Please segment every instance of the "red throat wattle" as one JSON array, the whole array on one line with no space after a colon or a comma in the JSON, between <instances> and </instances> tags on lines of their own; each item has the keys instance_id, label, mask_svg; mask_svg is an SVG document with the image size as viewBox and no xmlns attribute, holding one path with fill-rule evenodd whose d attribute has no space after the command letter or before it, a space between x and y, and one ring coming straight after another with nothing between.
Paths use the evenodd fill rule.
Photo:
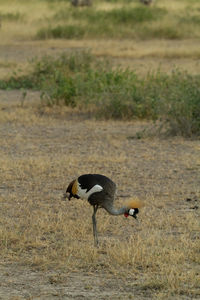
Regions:
<instances>
[{"instance_id":1,"label":"red throat wattle","mask_svg":"<svg viewBox=\"0 0 200 300\"><path fill-rule=\"evenodd\" d=\"M124 215L126 218L130 215L128 213L124 213Z\"/></svg>"}]
</instances>

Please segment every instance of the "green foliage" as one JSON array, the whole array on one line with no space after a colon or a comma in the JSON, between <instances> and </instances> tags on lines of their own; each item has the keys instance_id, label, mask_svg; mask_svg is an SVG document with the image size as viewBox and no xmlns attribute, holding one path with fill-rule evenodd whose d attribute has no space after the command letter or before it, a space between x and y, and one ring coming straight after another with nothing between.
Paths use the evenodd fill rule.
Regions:
<instances>
[{"instance_id":1,"label":"green foliage","mask_svg":"<svg viewBox=\"0 0 200 300\"><path fill-rule=\"evenodd\" d=\"M192 76L186 73L182 73L176 70L171 76L168 81L169 88L166 89L165 94L166 92L165 100L162 106L165 114L164 118L167 125L169 125L170 133L174 135L191 136L196 133L196 134L200 135L200 76Z\"/></svg>"},{"instance_id":2,"label":"green foliage","mask_svg":"<svg viewBox=\"0 0 200 300\"><path fill-rule=\"evenodd\" d=\"M21 76L15 73L7 80L0 80L0 89L7 90L17 89L21 89L25 88L26 89L30 89L39 88L39 85L37 85L37 78L35 78L31 75L33 74L26 76Z\"/></svg>"},{"instance_id":3,"label":"green foliage","mask_svg":"<svg viewBox=\"0 0 200 300\"><path fill-rule=\"evenodd\" d=\"M151 38L162 39L162 38L167 39L180 39L183 37L184 33L179 30L179 28L173 26L157 27L153 28L148 26L144 26L140 31L140 37L144 39L149 38L147 39Z\"/></svg>"},{"instance_id":4,"label":"green foliage","mask_svg":"<svg viewBox=\"0 0 200 300\"><path fill-rule=\"evenodd\" d=\"M165 9L158 8L156 7L148 8L144 6L139 6L134 8L130 7L125 7L118 9L114 9L106 11L100 10L95 10L91 8L87 8L82 10L76 8L72 8L58 11L54 16L53 20L65 22L71 18L74 22L78 22L78 23L67 25L65 24L53 26L51 25L40 29L37 33L36 37L40 39L55 38L61 38L74 39L87 37L91 38L102 37L128 37L138 36L140 32L140 24L144 24L157 20L161 18L167 13Z\"/></svg>"},{"instance_id":5,"label":"green foliage","mask_svg":"<svg viewBox=\"0 0 200 300\"><path fill-rule=\"evenodd\" d=\"M95 23L100 25L102 22L113 23L113 22L119 25L126 24L132 25L136 23L147 22L159 19L165 15L167 10L155 7L150 9L144 6L134 8L130 7L123 7L119 9L114 9L106 11L100 10L94 10L90 8L82 11L75 9L71 10L71 16L77 20L81 20L82 19L87 21L91 25ZM55 19L62 20L69 16L70 11L64 11L62 10L55 15Z\"/></svg>"},{"instance_id":6,"label":"green foliage","mask_svg":"<svg viewBox=\"0 0 200 300\"><path fill-rule=\"evenodd\" d=\"M197 13L197 9L193 8L183 10L179 13L175 13L165 8L161 8L155 4L149 7L139 4L132 6L130 0L125 1L117 1L111 0L113 8L108 10L98 9L95 6L82 8L81 9L70 6L58 10L49 20L49 25L38 30L35 37L40 39L57 38L73 39L90 38L131 38L150 39L154 38L159 39L178 39L199 37L199 32L198 28L200 24L200 19ZM125 5L121 7L115 8L115 1Z\"/></svg>"},{"instance_id":7,"label":"green foliage","mask_svg":"<svg viewBox=\"0 0 200 300\"><path fill-rule=\"evenodd\" d=\"M63 26L59 25L57 26L52 28L52 27L43 28L39 30L37 34L37 38L42 39L56 38L75 39L79 39L84 37L85 31L83 28L77 25L65 25Z\"/></svg>"},{"instance_id":8,"label":"green foliage","mask_svg":"<svg viewBox=\"0 0 200 300\"><path fill-rule=\"evenodd\" d=\"M194 76L176 70L170 75L165 74L158 71L154 73L149 74L143 78L139 78L134 72L128 69L124 70L119 68L114 70L111 67L106 61L96 59L88 53L82 53L78 52L71 55L64 54L57 58L46 56L39 60L32 61L33 67L32 73L22 76L15 74L7 81L0 80L0 89L11 88L29 88L41 90L42 98L49 105L65 105L73 107L78 107L83 110L92 109L98 117L105 118L124 119L143 118L155 120L160 120L164 127L170 134L186 136L200 135L200 76Z\"/></svg>"},{"instance_id":9,"label":"green foliage","mask_svg":"<svg viewBox=\"0 0 200 300\"><path fill-rule=\"evenodd\" d=\"M131 8L129 7L125 8L125 7L121 9L114 9L110 11L107 12L106 17L112 22L114 22L118 24L130 24L132 25L136 23L148 22L154 20L156 20L162 17L166 12L164 9L157 8L155 7L150 9L146 7L139 7Z\"/></svg>"},{"instance_id":10,"label":"green foliage","mask_svg":"<svg viewBox=\"0 0 200 300\"><path fill-rule=\"evenodd\" d=\"M180 23L182 24L185 23L189 24L200 25L200 15L194 15L192 16L185 16L180 19Z\"/></svg>"},{"instance_id":11,"label":"green foliage","mask_svg":"<svg viewBox=\"0 0 200 300\"><path fill-rule=\"evenodd\" d=\"M3 20L10 21L18 21L23 19L25 17L20 13L19 12L13 13L1 13L0 11L0 20L5 21Z\"/></svg>"}]
</instances>

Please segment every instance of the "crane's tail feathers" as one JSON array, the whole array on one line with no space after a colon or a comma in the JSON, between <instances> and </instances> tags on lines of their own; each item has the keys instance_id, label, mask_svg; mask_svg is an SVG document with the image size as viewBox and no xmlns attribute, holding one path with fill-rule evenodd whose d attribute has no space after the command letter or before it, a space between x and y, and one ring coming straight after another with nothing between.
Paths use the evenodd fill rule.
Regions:
<instances>
[{"instance_id":1,"label":"crane's tail feathers","mask_svg":"<svg viewBox=\"0 0 200 300\"><path fill-rule=\"evenodd\" d=\"M138 199L131 199L129 200L128 200L126 204L128 208L134 208L132 209L136 208L140 208L144 206L144 203Z\"/></svg>"}]
</instances>

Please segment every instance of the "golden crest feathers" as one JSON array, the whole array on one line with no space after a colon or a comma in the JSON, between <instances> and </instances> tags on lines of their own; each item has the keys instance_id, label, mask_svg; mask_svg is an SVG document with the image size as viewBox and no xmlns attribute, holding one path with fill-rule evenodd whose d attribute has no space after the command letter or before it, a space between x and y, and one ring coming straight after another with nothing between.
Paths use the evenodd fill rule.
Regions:
<instances>
[{"instance_id":1,"label":"golden crest feathers","mask_svg":"<svg viewBox=\"0 0 200 300\"><path fill-rule=\"evenodd\" d=\"M144 203L140 200L136 198L135 199L131 199L126 202L126 206L129 208L134 208L132 209L136 208L140 208L144 206Z\"/></svg>"}]
</instances>

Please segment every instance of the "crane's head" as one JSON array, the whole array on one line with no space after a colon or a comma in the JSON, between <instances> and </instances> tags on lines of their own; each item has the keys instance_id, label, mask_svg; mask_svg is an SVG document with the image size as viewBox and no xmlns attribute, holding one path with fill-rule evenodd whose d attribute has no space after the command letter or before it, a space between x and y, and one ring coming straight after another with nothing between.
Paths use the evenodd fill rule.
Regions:
<instances>
[{"instance_id":1,"label":"crane's head","mask_svg":"<svg viewBox=\"0 0 200 300\"><path fill-rule=\"evenodd\" d=\"M77 184L78 184L76 179L74 180L69 184L67 188L66 193L65 192L63 196L65 200L67 197L69 201L70 200L71 200L72 197L75 198L79 199L80 198L77 194L78 188L77 189Z\"/></svg>"},{"instance_id":2,"label":"crane's head","mask_svg":"<svg viewBox=\"0 0 200 300\"><path fill-rule=\"evenodd\" d=\"M140 208L145 205L140 201L137 199L133 199L128 201L126 207L127 205L127 210L124 214L125 217L131 216L135 218L136 219L137 219L137 215L139 212L139 208Z\"/></svg>"},{"instance_id":3,"label":"crane's head","mask_svg":"<svg viewBox=\"0 0 200 300\"><path fill-rule=\"evenodd\" d=\"M128 216L131 216L135 218L136 220L137 218L137 214L139 213L139 209L137 208L132 208L128 210L126 210L128 211L124 213L124 215L127 219Z\"/></svg>"}]
</instances>

